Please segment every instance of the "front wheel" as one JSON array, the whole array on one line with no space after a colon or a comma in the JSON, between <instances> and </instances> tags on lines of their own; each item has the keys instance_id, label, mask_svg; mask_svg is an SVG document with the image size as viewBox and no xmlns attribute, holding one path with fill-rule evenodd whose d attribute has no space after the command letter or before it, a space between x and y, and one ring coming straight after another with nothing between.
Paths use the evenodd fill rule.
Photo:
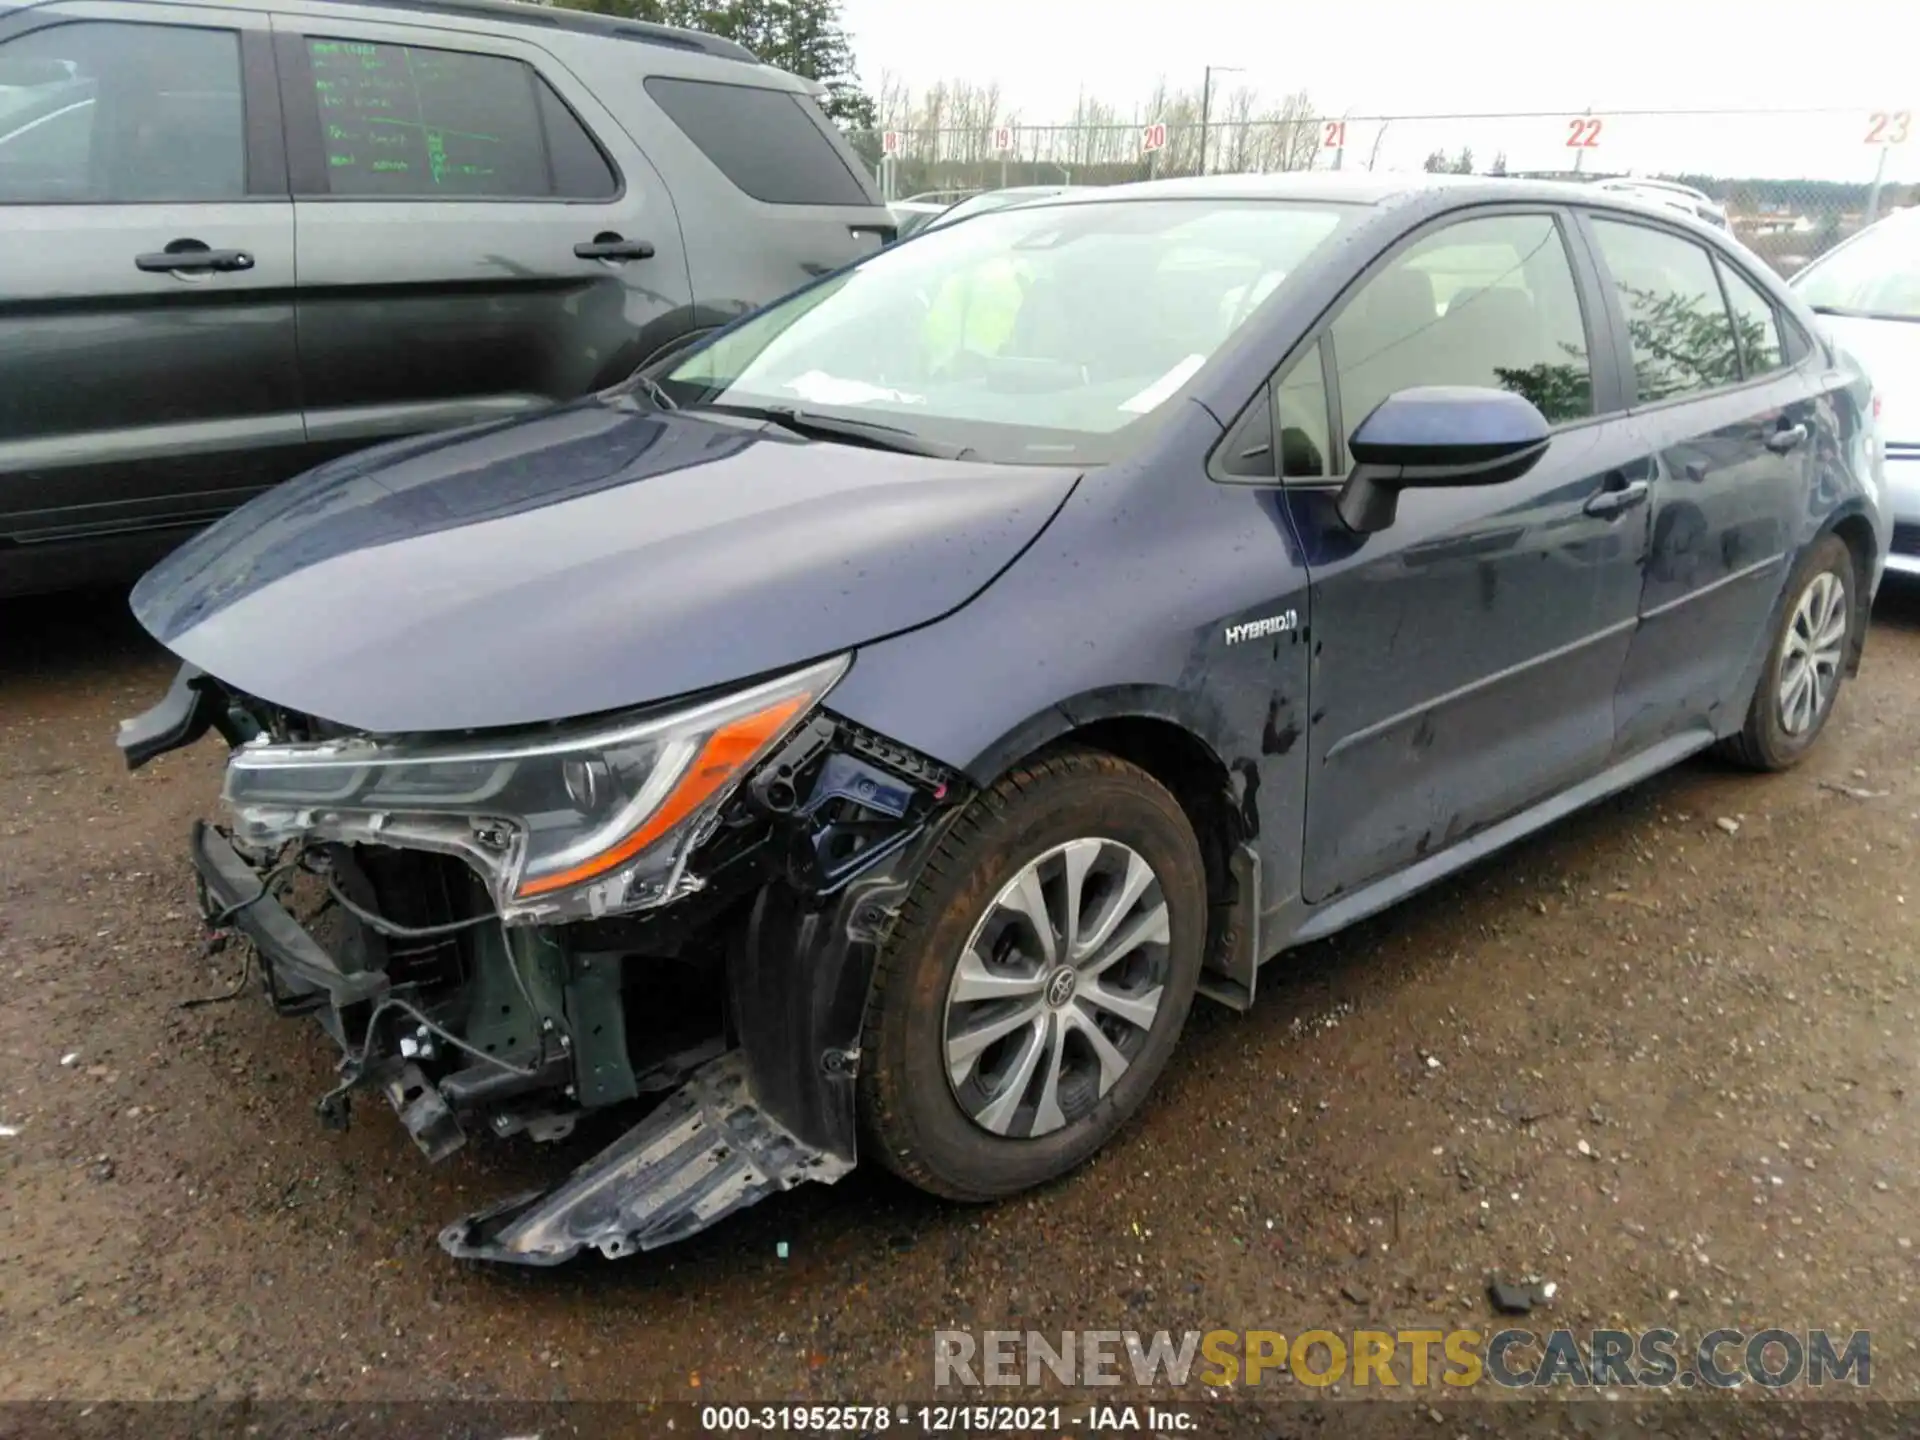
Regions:
<instances>
[{"instance_id":1,"label":"front wheel","mask_svg":"<svg viewBox=\"0 0 1920 1440\"><path fill-rule=\"evenodd\" d=\"M1143 770L1102 752L1069 749L1016 769L973 802L929 861L878 964L867 1014L860 1071L861 1115L869 1149L899 1176L929 1192L964 1201L997 1199L1064 1174L1090 1156L1137 1110L1177 1042L1195 991L1207 927L1206 885L1198 844L1180 804Z\"/></svg>"},{"instance_id":2,"label":"front wheel","mask_svg":"<svg viewBox=\"0 0 1920 1440\"><path fill-rule=\"evenodd\" d=\"M1842 684L1857 617L1856 588L1858 579L1850 551L1839 537L1830 534L1821 538L1798 563L1788 585L1786 602L1742 731L1723 742L1723 753L1740 764L1756 770L1779 771L1795 765L1811 747L1828 721Z\"/></svg>"}]
</instances>

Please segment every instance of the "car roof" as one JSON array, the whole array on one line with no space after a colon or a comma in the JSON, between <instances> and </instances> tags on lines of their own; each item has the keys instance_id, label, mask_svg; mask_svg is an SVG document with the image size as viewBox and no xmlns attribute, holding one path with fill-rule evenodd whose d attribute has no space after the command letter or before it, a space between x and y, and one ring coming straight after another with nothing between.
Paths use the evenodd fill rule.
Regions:
<instances>
[{"instance_id":1,"label":"car roof","mask_svg":"<svg viewBox=\"0 0 1920 1440\"><path fill-rule=\"evenodd\" d=\"M1445 194L1463 203L1528 202L1596 206L1692 224L1705 235L1718 233L1670 205L1637 198L1630 190L1600 190L1593 184L1500 177L1403 172L1302 171L1269 174L1213 175L1138 182L1103 187L1073 187L1037 203L1047 205L1097 204L1107 200L1186 199L1282 200L1380 206L1411 204Z\"/></svg>"},{"instance_id":2,"label":"car roof","mask_svg":"<svg viewBox=\"0 0 1920 1440\"><path fill-rule=\"evenodd\" d=\"M319 0L312 4L293 3L283 7L290 11L310 13L340 4L375 11L385 10L514 25L636 42L763 67L753 51L732 40L692 30L619 16L515 0ZM167 8L262 8L251 0L138 0L142 3ZM0 12L34 8L48 0L27 0L17 7L0 0Z\"/></svg>"}]
</instances>

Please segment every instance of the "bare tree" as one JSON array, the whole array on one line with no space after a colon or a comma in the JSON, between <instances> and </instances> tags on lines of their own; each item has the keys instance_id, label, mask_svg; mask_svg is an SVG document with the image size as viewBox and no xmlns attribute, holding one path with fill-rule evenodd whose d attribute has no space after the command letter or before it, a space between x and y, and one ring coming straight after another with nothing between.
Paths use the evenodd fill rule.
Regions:
<instances>
[{"instance_id":1,"label":"bare tree","mask_svg":"<svg viewBox=\"0 0 1920 1440\"><path fill-rule=\"evenodd\" d=\"M1199 91L1173 88L1163 79L1129 114L1107 100L1081 92L1065 125L1018 125L1019 116L1007 106L998 84L948 78L913 96L896 77L882 76L877 105L887 127L909 132L898 173L912 190L966 188L999 184L1003 173L1014 183L1050 182L1111 183L1152 174L1167 176L1198 174L1203 163ZM1239 86L1216 105L1208 127L1206 168L1235 173L1310 169L1317 162L1322 123L1305 91L1291 93L1277 104L1265 105L1256 90ZM1157 122L1166 126L1166 146L1152 158L1143 152L1143 127ZM995 128L1018 124L1016 152L1005 157L993 147Z\"/></svg>"},{"instance_id":2,"label":"bare tree","mask_svg":"<svg viewBox=\"0 0 1920 1440\"><path fill-rule=\"evenodd\" d=\"M912 93L902 78L893 72L882 70L875 93L875 101L879 124L886 129L903 130L910 126L914 118Z\"/></svg>"},{"instance_id":3,"label":"bare tree","mask_svg":"<svg viewBox=\"0 0 1920 1440\"><path fill-rule=\"evenodd\" d=\"M1221 136L1212 143L1210 153L1213 158L1213 168L1222 169L1229 173L1245 173L1253 170L1253 130L1258 99L1256 91L1243 86L1232 91L1220 113Z\"/></svg>"}]
</instances>

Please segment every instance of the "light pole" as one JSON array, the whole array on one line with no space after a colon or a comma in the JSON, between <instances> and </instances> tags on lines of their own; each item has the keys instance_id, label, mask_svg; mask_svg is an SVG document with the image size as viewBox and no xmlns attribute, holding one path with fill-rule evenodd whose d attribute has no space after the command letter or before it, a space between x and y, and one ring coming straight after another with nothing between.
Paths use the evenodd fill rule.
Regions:
<instances>
[{"instance_id":1,"label":"light pole","mask_svg":"<svg viewBox=\"0 0 1920 1440\"><path fill-rule=\"evenodd\" d=\"M1863 225L1871 225L1878 219L1890 144L1881 144L1875 175L1871 184Z\"/></svg>"},{"instance_id":2,"label":"light pole","mask_svg":"<svg viewBox=\"0 0 1920 1440\"><path fill-rule=\"evenodd\" d=\"M1223 73L1241 73L1244 67L1216 66L1206 66L1204 73L1200 123L1200 146L1199 169L1201 175L1208 174L1208 144L1211 85L1212 75L1217 71Z\"/></svg>"}]
</instances>

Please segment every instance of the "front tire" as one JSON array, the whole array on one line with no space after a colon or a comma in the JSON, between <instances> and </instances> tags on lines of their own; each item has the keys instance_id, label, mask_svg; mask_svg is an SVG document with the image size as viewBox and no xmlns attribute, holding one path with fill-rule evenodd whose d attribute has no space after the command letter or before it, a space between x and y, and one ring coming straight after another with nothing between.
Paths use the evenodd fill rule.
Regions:
<instances>
[{"instance_id":1,"label":"front tire","mask_svg":"<svg viewBox=\"0 0 1920 1440\"><path fill-rule=\"evenodd\" d=\"M1071 748L1015 769L970 804L929 860L877 965L866 1016L860 1071L860 1110L867 1148L896 1174L925 1191L960 1201L994 1200L1058 1177L1084 1161L1136 1112L1170 1055L1186 1019L1201 966L1207 919L1205 872L1197 840L1179 803L1145 771L1103 752Z\"/></svg>"},{"instance_id":2,"label":"front tire","mask_svg":"<svg viewBox=\"0 0 1920 1440\"><path fill-rule=\"evenodd\" d=\"M1859 609L1856 597L1858 578L1850 550L1837 535L1827 534L1803 556L1787 586L1787 598L1742 730L1722 743L1722 752L1736 763L1758 771L1782 771L1798 763L1824 729L1843 683Z\"/></svg>"}]
</instances>

